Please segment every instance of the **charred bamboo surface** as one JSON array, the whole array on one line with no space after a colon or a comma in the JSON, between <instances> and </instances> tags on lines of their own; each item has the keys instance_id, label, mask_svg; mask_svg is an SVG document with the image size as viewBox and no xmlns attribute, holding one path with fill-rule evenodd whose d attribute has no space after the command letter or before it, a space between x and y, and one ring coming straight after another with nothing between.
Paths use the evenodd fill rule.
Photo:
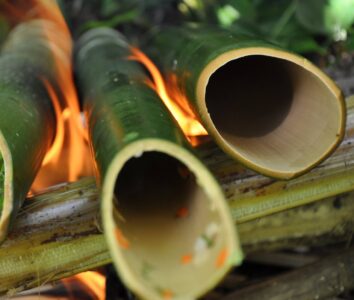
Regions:
<instances>
[{"instance_id":1,"label":"charred bamboo surface","mask_svg":"<svg viewBox=\"0 0 354 300\"><path fill-rule=\"evenodd\" d=\"M88 119L90 136L98 168L101 190L103 222L109 248L114 262L122 279L134 292L147 299L159 299L170 297L177 299L196 298L214 286L233 265L240 263L242 256L238 241L237 234L220 187L204 165L192 154L182 133L156 94L146 83L147 78L142 67L136 62L131 60L130 47L124 38L115 31L105 28L87 32L79 41L76 53L76 66L79 85L84 101L84 106Z\"/></svg>"},{"instance_id":2,"label":"charred bamboo surface","mask_svg":"<svg viewBox=\"0 0 354 300\"><path fill-rule=\"evenodd\" d=\"M176 28L172 27L161 30L148 41L145 49L160 67L168 84L168 89L174 93L180 93L188 99L189 104L220 148L245 165L263 174L280 179L289 179L305 173L330 155L342 140L345 128L345 107L342 93L332 80L319 69L304 58L281 49L271 44L241 36L235 36L229 32L213 28Z\"/></svg>"},{"instance_id":3,"label":"charred bamboo surface","mask_svg":"<svg viewBox=\"0 0 354 300\"><path fill-rule=\"evenodd\" d=\"M88 178L77 182L56 187L40 195L28 200L20 212L13 230L6 241L0 247L0 295L13 295L23 290L32 288L110 263L111 259L102 231L99 210L99 192L93 179ZM238 225L242 245L246 253L273 250L287 249L296 246L319 246L349 240L353 234L354 214L353 193L328 199L311 204L247 222Z\"/></svg>"},{"instance_id":4,"label":"charred bamboo surface","mask_svg":"<svg viewBox=\"0 0 354 300\"><path fill-rule=\"evenodd\" d=\"M17 212L26 196L45 155L53 140L55 127L54 120L54 114L49 95L42 79L51 77L53 70L50 64L50 49L44 45L44 34L39 23L29 22L15 28L9 36L0 54L0 167L0 242L4 239L10 225L14 220Z\"/></svg>"}]
</instances>

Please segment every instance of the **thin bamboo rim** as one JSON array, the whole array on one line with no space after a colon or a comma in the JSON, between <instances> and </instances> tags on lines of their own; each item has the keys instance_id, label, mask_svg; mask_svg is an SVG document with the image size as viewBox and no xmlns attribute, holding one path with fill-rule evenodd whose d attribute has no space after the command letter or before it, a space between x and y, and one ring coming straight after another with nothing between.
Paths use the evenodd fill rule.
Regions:
<instances>
[{"instance_id":1,"label":"thin bamboo rim","mask_svg":"<svg viewBox=\"0 0 354 300\"><path fill-rule=\"evenodd\" d=\"M5 238L8 230L11 217L11 213L13 210L13 181L12 183L13 174L12 155L5 138L0 129L0 152L2 156L4 163L4 170L5 168L4 177L4 194L3 205L2 209L0 213L0 243Z\"/></svg>"},{"instance_id":2,"label":"thin bamboo rim","mask_svg":"<svg viewBox=\"0 0 354 300\"><path fill-rule=\"evenodd\" d=\"M217 143L226 153L235 158L243 164L262 174L279 179L290 179L301 175L307 172L315 166L330 156L343 139L345 134L346 118L346 107L344 95L332 79L331 79L317 67L305 58L296 55L282 50L264 47L249 47L245 48L232 50L222 53L206 65L199 76L195 90L196 100L201 117L207 128L209 133L213 136ZM339 130L335 140L329 147L325 153L315 161L307 167L297 172L293 172L275 171L258 165L245 157L229 144L221 135L215 126L209 114L205 99L207 85L212 74L229 62L240 58L257 55L270 57L285 60L293 63L314 74L325 85L338 101L340 116L338 125Z\"/></svg>"},{"instance_id":3,"label":"thin bamboo rim","mask_svg":"<svg viewBox=\"0 0 354 300\"><path fill-rule=\"evenodd\" d=\"M230 251L230 260L221 268L213 273L208 282L204 282L201 286L191 290L189 294L182 297L175 296L174 299L194 299L199 297L204 294L219 282L228 272L233 266L241 263L243 256L240 246L239 238L223 193L219 185L202 163L186 150L181 147L170 142L158 139L150 138L134 142L126 147L115 156L111 163L103 180L101 199L102 201L102 215L104 231L108 247L110 251L113 261L116 266L122 280L135 292L143 299L161 299L154 290L150 289L136 280L134 274L123 257L122 251L125 251L119 247L114 234L115 223L113 217L113 207L112 196L117 176L127 161L138 154L150 151L157 151L171 156L179 160L185 164L196 177L196 181L216 207L221 215L221 219L225 230L225 239Z\"/></svg>"}]
</instances>

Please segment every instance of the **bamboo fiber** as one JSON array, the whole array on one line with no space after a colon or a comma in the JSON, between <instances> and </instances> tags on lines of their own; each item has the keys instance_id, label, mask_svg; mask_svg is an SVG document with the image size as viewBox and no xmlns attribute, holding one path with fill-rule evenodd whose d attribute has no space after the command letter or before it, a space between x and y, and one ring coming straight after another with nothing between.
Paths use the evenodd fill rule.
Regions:
<instances>
[{"instance_id":1,"label":"bamboo fiber","mask_svg":"<svg viewBox=\"0 0 354 300\"><path fill-rule=\"evenodd\" d=\"M0 175L0 210L1 214L0 221L0 242L5 238L10 225L14 220L17 212L26 196L45 155L53 140L55 127L54 119L55 119L50 97L47 92L43 79L52 77L52 69L49 49L45 47L43 33L40 22L29 22L18 26L10 34L1 52L0 59L0 160L2 156L3 166L0 162L2 171Z\"/></svg>"},{"instance_id":2,"label":"bamboo fiber","mask_svg":"<svg viewBox=\"0 0 354 300\"><path fill-rule=\"evenodd\" d=\"M99 213L99 192L92 178L86 178L77 182L54 187L42 194L30 199L20 212L10 237L0 247L0 295L12 296L23 290L30 289L56 280L111 263L111 258L101 228L101 223ZM354 216L354 192L327 199L301 207L274 214L251 221L238 224L241 243L246 253L272 251L300 246L313 246L326 245L336 242L350 241L353 234ZM35 265L36 274L32 272Z\"/></svg>"},{"instance_id":3,"label":"bamboo fiber","mask_svg":"<svg viewBox=\"0 0 354 300\"><path fill-rule=\"evenodd\" d=\"M112 30L103 28L87 32L79 41L76 53L76 67L79 87L84 100L84 107L88 120L90 136L99 174L101 190L102 212L104 231L113 260L122 280L135 292L144 299L191 299L196 298L215 286L232 266L240 263L242 257L236 232L221 189L204 165L191 153L181 132L154 91L145 84L147 78L141 66L130 59L130 48L125 39L118 33Z\"/></svg>"},{"instance_id":4,"label":"bamboo fiber","mask_svg":"<svg viewBox=\"0 0 354 300\"><path fill-rule=\"evenodd\" d=\"M145 49L161 69L169 86L170 91L177 91L188 98L189 104L218 145L228 154L250 168L269 176L282 179L289 179L307 172L330 155L343 138L345 126L345 106L342 94L334 82L315 66L304 58L286 51L272 44L252 38L234 35L221 29L209 28L171 28L159 30L146 44Z\"/></svg>"}]
</instances>

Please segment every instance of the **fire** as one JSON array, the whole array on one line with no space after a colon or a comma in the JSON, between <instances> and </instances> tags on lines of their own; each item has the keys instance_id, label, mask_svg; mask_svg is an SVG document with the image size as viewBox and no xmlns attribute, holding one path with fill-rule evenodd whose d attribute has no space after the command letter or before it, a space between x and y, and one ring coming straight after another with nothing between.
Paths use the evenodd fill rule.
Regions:
<instances>
[{"instance_id":1,"label":"fire","mask_svg":"<svg viewBox=\"0 0 354 300\"><path fill-rule=\"evenodd\" d=\"M101 274L97 272L89 271L88 272L84 272L63 280L62 281L64 285L65 285L69 292L71 291L72 285L75 282L82 283L86 291L91 295L93 299L98 300L104 300L105 298L105 277Z\"/></svg>"},{"instance_id":2,"label":"fire","mask_svg":"<svg viewBox=\"0 0 354 300\"><path fill-rule=\"evenodd\" d=\"M44 84L52 101L56 119L56 135L50 150L46 154L41 168L31 188L32 193L57 183L69 181L74 181L83 176L89 176L93 174L93 165L88 144L87 132L82 121L80 107L72 75L72 41L70 32L58 6L56 1L37 0L25 1L18 0L14 4L10 4L6 1L2 4L5 11L14 24L31 20L40 20L40 34L44 37L46 44L52 55L54 63L56 84L60 92L57 92L47 78L41 78Z\"/></svg>"},{"instance_id":3,"label":"fire","mask_svg":"<svg viewBox=\"0 0 354 300\"><path fill-rule=\"evenodd\" d=\"M5 13L14 26L21 22L33 20L39 20L39 33L51 53L54 62L55 78L55 89L51 82L46 78L41 79L52 101L56 120L56 131L55 138L43 161L42 166L31 188L30 195L45 188L58 183L77 180L80 176L89 176L93 174L93 162L88 144L87 132L84 125L72 74L72 41L70 32L58 6L56 1L38 0L19 0L12 2L4 1L0 3L1 10ZM93 294L95 299L105 299L105 277L96 272L86 272L62 281L67 285L71 280L79 281Z\"/></svg>"},{"instance_id":4,"label":"fire","mask_svg":"<svg viewBox=\"0 0 354 300\"><path fill-rule=\"evenodd\" d=\"M168 79L169 84L166 84L160 72L152 60L137 48L132 47L131 50L133 54L130 58L138 61L146 67L153 78L153 82L148 82L148 85L155 89L158 94L181 128L186 137L193 145L197 145L199 141L198 137L207 135L207 132L198 119L196 115L190 107L186 98L179 90L177 87L177 78L173 75Z\"/></svg>"}]
</instances>

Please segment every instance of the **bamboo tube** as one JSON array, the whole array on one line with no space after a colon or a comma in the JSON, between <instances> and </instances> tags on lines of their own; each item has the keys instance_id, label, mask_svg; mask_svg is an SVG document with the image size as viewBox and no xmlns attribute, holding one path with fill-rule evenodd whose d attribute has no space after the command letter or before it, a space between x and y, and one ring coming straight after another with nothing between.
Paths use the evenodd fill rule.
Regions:
<instances>
[{"instance_id":1,"label":"bamboo tube","mask_svg":"<svg viewBox=\"0 0 354 300\"><path fill-rule=\"evenodd\" d=\"M354 190L353 189L354 177L354 102L352 97L347 97L348 117L346 133L345 139L340 146L331 157L307 174L289 181L279 181L256 174L234 162L217 148L210 145L203 145L198 149L198 153L221 183L225 191L233 217L239 222L243 222L254 219L302 205Z\"/></svg>"},{"instance_id":2,"label":"bamboo tube","mask_svg":"<svg viewBox=\"0 0 354 300\"><path fill-rule=\"evenodd\" d=\"M99 203L99 192L92 178L87 178L77 182L54 187L42 194L28 200L20 212L10 236L0 247L0 295L11 296L21 291L32 288L110 263L111 259L100 224ZM244 223L238 224L242 246L246 253L262 252L272 250L288 249L297 246L320 246L350 240L353 233L354 215L354 194L350 193L321 201L301 207L274 214Z\"/></svg>"},{"instance_id":3,"label":"bamboo tube","mask_svg":"<svg viewBox=\"0 0 354 300\"><path fill-rule=\"evenodd\" d=\"M18 210L26 196L45 155L53 140L55 127L53 107L44 82L41 78L50 77L50 68L49 49L43 46L43 34L40 29L39 23L29 22L17 27L12 31L3 47L0 58L0 166L1 171L0 178L0 241L4 240L10 225L14 220Z\"/></svg>"},{"instance_id":4,"label":"bamboo tube","mask_svg":"<svg viewBox=\"0 0 354 300\"><path fill-rule=\"evenodd\" d=\"M215 286L232 266L241 262L242 256L236 232L222 192L216 181L204 166L186 147L187 142L158 97L145 83L146 75L139 64L129 59L130 47L122 36L113 30L104 28L87 32L79 41L76 56L76 67L79 85L84 101L92 144L100 176L103 223L108 245L114 263L126 285L144 299L191 299L196 298Z\"/></svg>"},{"instance_id":5,"label":"bamboo tube","mask_svg":"<svg viewBox=\"0 0 354 300\"><path fill-rule=\"evenodd\" d=\"M172 28L160 30L147 44L146 49L153 59L160 67L171 90L180 93L190 100L189 104L220 148L246 166L268 176L283 179L288 179L303 174L321 162L331 154L343 138L345 126L345 107L342 93L332 80L319 69L304 58L281 49L271 44L241 36L237 37L228 32L213 28Z\"/></svg>"}]
</instances>

